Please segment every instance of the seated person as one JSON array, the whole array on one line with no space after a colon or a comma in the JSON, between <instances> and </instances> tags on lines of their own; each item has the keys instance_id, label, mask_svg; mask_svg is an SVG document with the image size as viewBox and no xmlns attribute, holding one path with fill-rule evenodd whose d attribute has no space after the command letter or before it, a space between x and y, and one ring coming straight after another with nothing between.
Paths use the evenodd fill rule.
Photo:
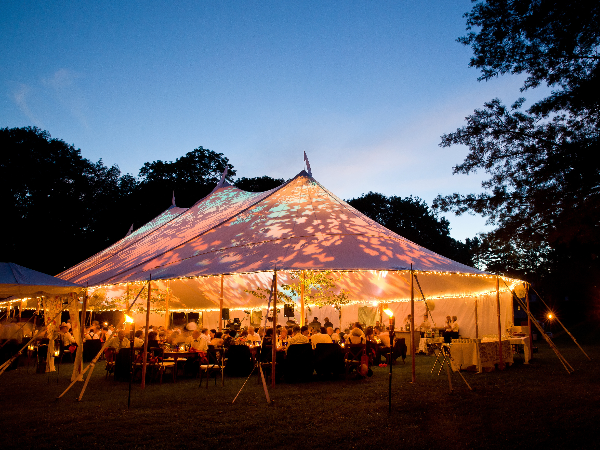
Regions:
<instances>
[{"instance_id":1,"label":"seated person","mask_svg":"<svg viewBox=\"0 0 600 450\"><path fill-rule=\"evenodd\" d=\"M315 349L317 344L320 343L332 343L332 340L327 331L325 327L321 327L320 332L312 335L310 340L312 345L313 349Z\"/></svg>"},{"instance_id":2,"label":"seated person","mask_svg":"<svg viewBox=\"0 0 600 450\"><path fill-rule=\"evenodd\" d=\"M288 339L288 347L292 345L309 343L308 332L308 327L306 326L299 327L297 324L293 328L293 333L292 337Z\"/></svg>"},{"instance_id":3,"label":"seated person","mask_svg":"<svg viewBox=\"0 0 600 450\"><path fill-rule=\"evenodd\" d=\"M134 348L140 348L144 346L144 339L142 339L143 332L142 330L138 330L135 332L134 343Z\"/></svg>"},{"instance_id":4,"label":"seated person","mask_svg":"<svg viewBox=\"0 0 600 450\"><path fill-rule=\"evenodd\" d=\"M156 348L160 347L159 340L158 342L157 336L157 332L155 331L150 331L148 335L148 348Z\"/></svg>"},{"instance_id":5,"label":"seated person","mask_svg":"<svg viewBox=\"0 0 600 450\"><path fill-rule=\"evenodd\" d=\"M212 338L208 345L212 345L215 347L223 347L224 343L224 339L222 338L223 334L222 332L215 332L214 335L213 340Z\"/></svg>"},{"instance_id":6,"label":"seated person","mask_svg":"<svg viewBox=\"0 0 600 450\"><path fill-rule=\"evenodd\" d=\"M341 341L342 339L340 335L340 328L338 327L339 328L335 328L331 334L331 337L332 341L337 343Z\"/></svg>"},{"instance_id":7,"label":"seated person","mask_svg":"<svg viewBox=\"0 0 600 450\"><path fill-rule=\"evenodd\" d=\"M62 346L64 347L68 347L72 345L77 345L75 339L69 331L67 325L65 324L60 327L59 334L62 342Z\"/></svg>"},{"instance_id":8,"label":"seated person","mask_svg":"<svg viewBox=\"0 0 600 450\"><path fill-rule=\"evenodd\" d=\"M129 340L125 337L127 333L123 330L119 330L116 334L114 332L111 337L108 341L107 347L110 347L118 350L122 348L129 348L130 344Z\"/></svg>"},{"instance_id":9,"label":"seated person","mask_svg":"<svg viewBox=\"0 0 600 450\"><path fill-rule=\"evenodd\" d=\"M208 340L201 337L201 333L197 329L192 332L190 343L190 351L201 352L206 352L208 349Z\"/></svg>"},{"instance_id":10,"label":"seated person","mask_svg":"<svg viewBox=\"0 0 600 450\"><path fill-rule=\"evenodd\" d=\"M346 340L348 344L361 344L365 343L365 336L363 332L358 328L353 328L349 335L348 335Z\"/></svg>"},{"instance_id":11,"label":"seated person","mask_svg":"<svg viewBox=\"0 0 600 450\"><path fill-rule=\"evenodd\" d=\"M255 329L253 326L249 326L248 328L247 335L247 340L252 343L255 343L260 341L261 340L259 335L256 332L255 334Z\"/></svg>"},{"instance_id":12,"label":"seated person","mask_svg":"<svg viewBox=\"0 0 600 450\"><path fill-rule=\"evenodd\" d=\"M263 339L263 346L268 346L272 345L273 339L273 330L272 328L268 328Z\"/></svg>"}]
</instances>

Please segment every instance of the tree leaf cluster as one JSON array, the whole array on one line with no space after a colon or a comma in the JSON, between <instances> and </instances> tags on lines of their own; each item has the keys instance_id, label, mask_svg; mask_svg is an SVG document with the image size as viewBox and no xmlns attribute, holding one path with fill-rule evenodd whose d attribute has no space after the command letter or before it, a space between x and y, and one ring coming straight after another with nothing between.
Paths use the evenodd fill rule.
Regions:
<instances>
[{"instance_id":1,"label":"tree leaf cluster","mask_svg":"<svg viewBox=\"0 0 600 450\"><path fill-rule=\"evenodd\" d=\"M465 160L454 167L454 173L465 174L483 170L489 177L482 183L483 193L440 196L434 201L434 208L458 213L473 212L483 214L497 229L477 240L474 250L477 262L485 268L499 272L527 274L530 280L543 280L556 297L565 296L570 287L555 285L558 274L577 281L576 291L582 296L598 297L593 279L600 273L597 257L600 248L600 191L599 122L600 92L599 86L600 6L597 2L575 2L526 0L515 2L489 0L475 2L472 10L465 15L468 34L458 39L463 44L471 47L473 55L469 64L481 71L480 80L488 80L504 74L526 74L521 93L542 86L551 88L551 93L525 109L525 98L519 97L509 108L499 99L493 99L465 119L467 124L441 137L441 147L464 145L469 149Z\"/></svg>"}]
</instances>

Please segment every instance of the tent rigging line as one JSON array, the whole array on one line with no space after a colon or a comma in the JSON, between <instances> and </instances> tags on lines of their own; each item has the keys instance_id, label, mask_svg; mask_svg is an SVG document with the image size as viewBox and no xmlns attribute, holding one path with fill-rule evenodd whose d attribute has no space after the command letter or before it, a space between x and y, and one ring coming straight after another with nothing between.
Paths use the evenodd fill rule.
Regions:
<instances>
[{"instance_id":1,"label":"tent rigging line","mask_svg":"<svg viewBox=\"0 0 600 450\"><path fill-rule=\"evenodd\" d=\"M81 373L80 377L73 381L71 383L57 398L57 400L64 396L77 381L81 381L84 374L91 368L91 369L85 381L81 392L77 400L80 401L85 391L91 377L94 368L98 360L104 351L108 344L109 340L107 339L96 356ZM126 315L129 312L136 302L140 295L147 286L144 285L137 295L134 300L125 312ZM122 319L117 324L116 328L120 327L124 319Z\"/></svg>"},{"instance_id":2,"label":"tent rigging line","mask_svg":"<svg viewBox=\"0 0 600 450\"><path fill-rule=\"evenodd\" d=\"M568 362L563 356L550 338L543 330L541 326L538 322L533 315L530 310L528 310L523 302L516 294L513 290L509 288L512 295L514 299L516 299L519 305L527 314L540 333L544 338L548 344L555 353L565 369L570 375L574 370ZM506 284L506 282L502 281Z\"/></svg>"},{"instance_id":3,"label":"tent rigging line","mask_svg":"<svg viewBox=\"0 0 600 450\"><path fill-rule=\"evenodd\" d=\"M419 282L416 273L413 272L413 275L418 287L421 294L423 300L425 304L427 312L431 318L434 328L435 326L435 322L433 318L433 316L429 307L426 300Z\"/></svg>"},{"instance_id":4,"label":"tent rigging line","mask_svg":"<svg viewBox=\"0 0 600 450\"><path fill-rule=\"evenodd\" d=\"M0 349L4 347L9 341L9 340L13 339L13 337L17 335L19 331L21 331L27 323L35 317L37 316L37 312L36 312L25 322L22 324L20 328L13 333L9 339L5 340L5 342L0 345Z\"/></svg>"},{"instance_id":5,"label":"tent rigging line","mask_svg":"<svg viewBox=\"0 0 600 450\"><path fill-rule=\"evenodd\" d=\"M566 331L573 341L579 348L587 358L591 361L591 359L583 349L574 337L558 318L557 316L556 319L563 329ZM538 292L532 287L531 288L538 297L546 307L549 311L551 309L550 308L545 302Z\"/></svg>"}]
</instances>

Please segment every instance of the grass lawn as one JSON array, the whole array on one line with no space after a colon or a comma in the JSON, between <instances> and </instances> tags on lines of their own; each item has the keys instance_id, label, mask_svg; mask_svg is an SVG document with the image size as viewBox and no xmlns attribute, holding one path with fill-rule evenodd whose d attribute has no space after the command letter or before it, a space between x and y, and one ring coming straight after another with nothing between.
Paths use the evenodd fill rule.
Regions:
<instances>
[{"instance_id":1,"label":"grass lawn","mask_svg":"<svg viewBox=\"0 0 600 450\"><path fill-rule=\"evenodd\" d=\"M128 384L105 380L104 362L99 363L81 402L75 401L84 383L79 383L60 400L54 400L68 385L72 364L61 364L60 374L40 375L24 366L0 375L0 441L2 448L239 448L354 448L503 449L507 448L560 449L594 449L600 447L600 342L597 329L582 328L571 330L593 360L589 362L567 336L555 337L555 343L576 371L569 376L547 344L538 342L539 351L530 365L516 364L506 370L482 374L462 372L474 390L470 392L457 373L452 375L454 393L449 393L447 377L430 373L434 357L416 356L417 383L411 383L410 359L394 366L392 414L388 414L388 369L375 367L373 377L361 380L318 381L300 384L281 384L269 390L273 403L267 405L262 386L254 375L233 405L233 399L246 379L226 378L224 387L212 383L199 389L197 379L181 378L175 383L149 384L143 392L138 384L133 384L131 408L127 408Z\"/></svg>"}]
</instances>

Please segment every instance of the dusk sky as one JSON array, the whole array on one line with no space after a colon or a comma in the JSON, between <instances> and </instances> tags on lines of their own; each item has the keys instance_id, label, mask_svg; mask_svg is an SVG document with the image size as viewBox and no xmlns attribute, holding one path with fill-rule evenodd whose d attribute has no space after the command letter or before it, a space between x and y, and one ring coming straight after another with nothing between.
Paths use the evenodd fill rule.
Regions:
<instances>
[{"instance_id":1,"label":"dusk sky","mask_svg":"<svg viewBox=\"0 0 600 450\"><path fill-rule=\"evenodd\" d=\"M439 148L440 136L462 125L466 116L496 96L509 105L520 96L521 77L507 76L487 82L478 82L479 71L467 68L472 51L455 40L466 33L463 14L471 9L470 0L322 1L142 1L110 2L24 1L2 2L0 9L0 127L36 126L80 149L85 158L119 166L122 172L137 175L143 163L158 160L171 161L200 146L226 155L241 177L268 176L287 179L304 169L303 150L307 152L315 179L345 200L371 191L400 196L418 196L430 204L437 194L480 192L481 175L452 175L452 166L464 160L466 147ZM451 236L462 240L484 230L484 218L445 214L452 226Z\"/></svg>"}]
</instances>

